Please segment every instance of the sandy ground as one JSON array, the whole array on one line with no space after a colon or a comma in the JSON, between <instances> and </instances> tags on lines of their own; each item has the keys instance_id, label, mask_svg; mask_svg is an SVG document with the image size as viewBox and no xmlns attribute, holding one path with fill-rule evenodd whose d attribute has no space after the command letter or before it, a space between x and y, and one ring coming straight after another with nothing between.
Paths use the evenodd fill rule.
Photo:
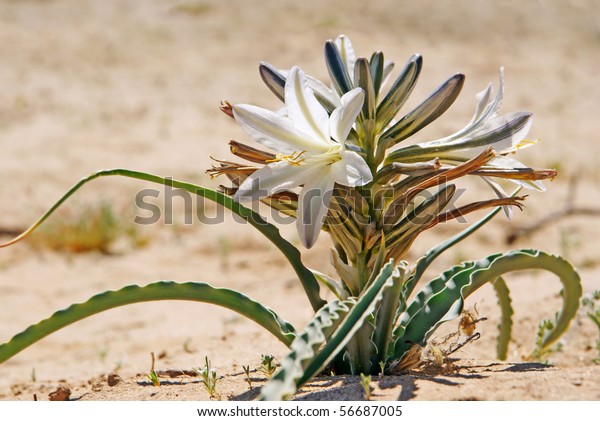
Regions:
<instances>
[{"instance_id":1,"label":"sandy ground","mask_svg":"<svg viewBox=\"0 0 600 421\"><path fill-rule=\"evenodd\" d=\"M257 63L263 59L284 68L299 63L307 72L325 79L322 42L345 32L364 56L379 48L400 65L415 51L424 55L425 69L406 109L419 102L448 76L460 70L468 76L462 95L450 111L416 138L437 138L456 131L471 117L474 95L497 76L498 66L506 66L507 89L503 111L530 110L537 116L530 136L544 140L520 156L532 165L559 168L560 175L546 193L531 195L526 212L519 213L511 223L498 219L489 230L441 257L430 276L464 258L478 258L509 247L503 241L510 228L529 223L565 204L570 177L579 180L576 205L593 206L600 201L597 120L600 89L596 76L600 61L600 13L593 0L585 1L334 1L168 1L25 0L0 2L0 178L1 228L25 227L82 176L99 169L121 167L147 171L216 187L204 174L212 156L228 157L227 140L243 137L233 122L217 110L221 99L273 107L278 105L257 76ZM176 400L209 399L198 378L178 372L201 366L207 355L220 375L218 390L223 399L253 399L265 377L253 372L253 390L248 390L241 366L257 367L262 354L285 355L285 347L250 322L210 305L164 301L121 308L84 320L44 339L0 366L0 400L48 399L48 394L61 384L71 387L73 400ZM236 223L226 214L219 225L185 224L182 216L176 216L174 225L157 224L138 228L151 239L147 248L121 248L111 255L96 253L73 255L36 249L25 243L0 251L0 342L65 306L108 289L163 279L179 281L195 280L237 289L266 304L298 327L311 318L307 300L286 261L251 228ZM562 351L551 354L552 367L522 360L532 350L537 321L553 315L560 306L559 283L545 274L512 275L509 280L515 308L515 335L507 363L493 360L498 312L492 290L484 289L467 304L489 320L480 324L481 339L453 355L453 369L448 372L416 372L374 380L373 399L600 400L600 366L593 365L597 332L585 315L577 319L565 337ZM580 268L585 292L600 288L599 219L582 217L561 220L511 246L538 248L567 255ZM73 211L84 204L107 200L118 206L132 206L135 193L148 185L130 180L106 179L87 187L65 207ZM354 377L321 377L298 394L299 399L363 399L360 386ZM328 240L323 236L318 245L303 255L305 264L329 273ZM414 260L431 245L462 227L450 225L420 238L409 257ZM144 374L150 369L150 353L162 354L155 367L164 374L161 387L151 386ZM105 375L117 369L122 381L109 387ZM298 243L292 226L281 229L292 242Z\"/></svg>"}]
</instances>

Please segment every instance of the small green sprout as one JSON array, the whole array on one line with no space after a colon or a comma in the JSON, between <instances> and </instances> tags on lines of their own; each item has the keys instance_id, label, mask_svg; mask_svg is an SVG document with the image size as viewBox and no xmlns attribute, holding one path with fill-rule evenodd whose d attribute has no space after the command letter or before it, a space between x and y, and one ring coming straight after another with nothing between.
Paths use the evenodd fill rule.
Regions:
<instances>
[{"instance_id":1,"label":"small green sprout","mask_svg":"<svg viewBox=\"0 0 600 421\"><path fill-rule=\"evenodd\" d=\"M562 351L562 343L558 342L554 347L550 348L544 348L543 345L544 338L546 337L547 333L555 329L555 323L550 319L544 319L538 324L538 328L536 336L536 346L534 350L531 355L530 359L547 365L551 365L551 361L547 358L553 353Z\"/></svg>"},{"instance_id":2,"label":"small green sprout","mask_svg":"<svg viewBox=\"0 0 600 421\"><path fill-rule=\"evenodd\" d=\"M35 383L36 381L37 380L35 367L33 367L31 371L31 373L30 377L32 382Z\"/></svg>"},{"instance_id":3,"label":"small green sprout","mask_svg":"<svg viewBox=\"0 0 600 421\"><path fill-rule=\"evenodd\" d=\"M270 379L275 371L277 367L274 363L274 356L272 355L267 354L265 355L261 355L261 364L258 370L260 372Z\"/></svg>"},{"instance_id":4,"label":"small green sprout","mask_svg":"<svg viewBox=\"0 0 600 421\"><path fill-rule=\"evenodd\" d=\"M379 364L380 371L379 376L381 377L385 374L386 362L384 361L380 361Z\"/></svg>"},{"instance_id":5,"label":"small green sprout","mask_svg":"<svg viewBox=\"0 0 600 421\"><path fill-rule=\"evenodd\" d=\"M149 373L145 375L152 383L153 385L157 387L161 385L157 372L155 370L155 357L154 352L151 352L151 361L152 361L151 365L151 369Z\"/></svg>"},{"instance_id":6,"label":"small green sprout","mask_svg":"<svg viewBox=\"0 0 600 421\"><path fill-rule=\"evenodd\" d=\"M104 362L106 359L108 355L109 351L107 347L103 347L98 351L98 355L101 361Z\"/></svg>"},{"instance_id":7,"label":"small green sprout","mask_svg":"<svg viewBox=\"0 0 600 421\"><path fill-rule=\"evenodd\" d=\"M371 398L371 375L366 375L362 373L360 373L361 378L361 382L360 383L364 391L366 400L370 400Z\"/></svg>"},{"instance_id":8,"label":"small green sprout","mask_svg":"<svg viewBox=\"0 0 600 421\"><path fill-rule=\"evenodd\" d=\"M220 394L216 391L217 379L218 381L216 369L211 368L209 359L205 356L205 365L202 369L198 368L193 369L202 377L202 381L211 399L215 398L220 399Z\"/></svg>"},{"instance_id":9,"label":"small green sprout","mask_svg":"<svg viewBox=\"0 0 600 421\"><path fill-rule=\"evenodd\" d=\"M246 377L246 381L248 384L250 391L252 388L252 382L250 376L250 367L248 366L242 366L243 369Z\"/></svg>"},{"instance_id":10,"label":"small green sprout","mask_svg":"<svg viewBox=\"0 0 600 421\"><path fill-rule=\"evenodd\" d=\"M146 375L150 381L151 381L154 386L160 386L161 384L157 374L156 371L152 371Z\"/></svg>"}]
</instances>

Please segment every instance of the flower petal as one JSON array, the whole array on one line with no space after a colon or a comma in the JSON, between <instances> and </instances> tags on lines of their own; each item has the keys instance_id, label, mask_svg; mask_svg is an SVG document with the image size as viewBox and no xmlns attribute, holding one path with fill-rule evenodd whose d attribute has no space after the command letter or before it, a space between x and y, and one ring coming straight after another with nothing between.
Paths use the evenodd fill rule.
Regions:
<instances>
[{"instance_id":1,"label":"flower petal","mask_svg":"<svg viewBox=\"0 0 600 421\"><path fill-rule=\"evenodd\" d=\"M317 100L313 92L308 86L304 73L299 67L295 66L290 71L285 86L285 102L289 117L296 128L300 131L313 138L315 142L319 142L325 147L329 147L330 143L329 126L329 117L327 112Z\"/></svg>"},{"instance_id":2,"label":"flower petal","mask_svg":"<svg viewBox=\"0 0 600 421\"><path fill-rule=\"evenodd\" d=\"M309 75L304 75L306 76L307 84L314 92L317 99L327 110L331 112L337 107L341 105L339 96L336 91L330 88L319 80Z\"/></svg>"},{"instance_id":3,"label":"flower petal","mask_svg":"<svg viewBox=\"0 0 600 421\"><path fill-rule=\"evenodd\" d=\"M367 184L373 180L373 176L370 169L364 159L360 155L355 152L343 150L340 153L342 159L340 161L336 162L331 165L331 178L337 183L348 187L361 186Z\"/></svg>"},{"instance_id":4,"label":"flower petal","mask_svg":"<svg viewBox=\"0 0 600 421\"><path fill-rule=\"evenodd\" d=\"M388 156L388 161L399 161L410 162L437 157L443 160L454 160L461 161L472 158L490 146L500 153L507 151L520 144L527 134L532 124L532 114L525 112L516 112L496 117L488 121L484 125L469 136L460 138L453 141L443 142L439 140L412 145L397 149ZM520 145L521 149L525 145Z\"/></svg>"},{"instance_id":5,"label":"flower petal","mask_svg":"<svg viewBox=\"0 0 600 421\"><path fill-rule=\"evenodd\" d=\"M358 115L362 108L364 100L364 91L360 88L355 88L341 97L341 106L334 110L330 117L330 131L332 138L343 144L346 140L355 122Z\"/></svg>"},{"instance_id":6,"label":"flower petal","mask_svg":"<svg viewBox=\"0 0 600 421\"><path fill-rule=\"evenodd\" d=\"M333 191L334 183L329 176L329 168L322 168L319 172L305 180L303 188L300 193L299 198L296 224L300 240L307 249L312 247L315 243L317 239L324 222L324 218L328 211Z\"/></svg>"},{"instance_id":7,"label":"flower petal","mask_svg":"<svg viewBox=\"0 0 600 421\"><path fill-rule=\"evenodd\" d=\"M304 173L311 169L311 166L305 165L291 165L284 161L281 161L269 164L251 174L239 187L233 198L235 201L244 201L257 200L285 190L291 189L298 186L304 182Z\"/></svg>"},{"instance_id":8,"label":"flower petal","mask_svg":"<svg viewBox=\"0 0 600 421\"><path fill-rule=\"evenodd\" d=\"M493 92L493 83L489 83L487 88L475 95L477 103L475 112L472 118L467 125L460 130L449 136L422 144L424 146L435 146L448 144L455 141L461 141L467 138L472 138L474 133L483 131L482 126L498 115L499 109L502 103L504 92L504 69L501 67L499 71L499 88L495 98L491 99Z\"/></svg>"},{"instance_id":9,"label":"flower petal","mask_svg":"<svg viewBox=\"0 0 600 421\"><path fill-rule=\"evenodd\" d=\"M525 164L513 158L506 156L499 156L490 160L485 166L490 166L502 168L528 168ZM518 185L531 190L546 191L546 187L540 180L535 180L507 179L517 185Z\"/></svg>"},{"instance_id":10,"label":"flower petal","mask_svg":"<svg viewBox=\"0 0 600 421\"><path fill-rule=\"evenodd\" d=\"M490 83L486 89L476 95L477 104L476 111L472 119L467 126L454 136L458 136L476 129L485 121L496 116L502 103L504 92L504 69L502 66L499 71L499 88L495 98L491 100L491 96L493 92L493 83Z\"/></svg>"},{"instance_id":11,"label":"flower petal","mask_svg":"<svg viewBox=\"0 0 600 421\"><path fill-rule=\"evenodd\" d=\"M493 146L495 150L501 153L510 149L518 144L526 137L531 127L533 120L533 114L526 112L515 112L496 117L488 121L468 138L455 143L462 144L470 148Z\"/></svg>"},{"instance_id":12,"label":"flower petal","mask_svg":"<svg viewBox=\"0 0 600 421\"><path fill-rule=\"evenodd\" d=\"M356 60L356 54L352 44L349 38L342 34L336 38L335 43L346 66L348 70L349 75L354 75L354 67Z\"/></svg>"},{"instance_id":13,"label":"flower petal","mask_svg":"<svg viewBox=\"0 0 600 421\"><path fill-rule=\"evenodd\" d=\"M481 178L487 183L494 192L498 198L502 199L508 197L509 197L502 187L497 182L493 180L489 177L482 176ZM504 212L508 220L511 220L513 215L513 211L511 206L502 206Z\"/></svg>"},{"instance_id":14,"label":"flower petal","mask_svg":"<svg viewBox=\"0 0 600 421\"><path fill-rule=\"evenodd\" d=\"M290 119L272 111L251 105L242 104L233 106L233 113L236 121L245 132L256 141L269 148L278 152L285 154L307 150L320 149L321 145L313 140L302 134L295 128Z\"/></svg>"}]
</instances>

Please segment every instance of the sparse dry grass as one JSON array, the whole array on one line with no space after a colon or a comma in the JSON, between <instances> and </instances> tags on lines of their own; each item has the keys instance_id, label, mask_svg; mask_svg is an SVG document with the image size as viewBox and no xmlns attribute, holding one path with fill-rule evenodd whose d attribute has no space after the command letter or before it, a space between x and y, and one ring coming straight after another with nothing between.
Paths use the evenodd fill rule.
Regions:
<instances>
[{"instance_id":1,"label":"sparse dry grass","mask_svg":"<svg viewBox=\"0 0 600 421\"><path fill-rule=\"evenodd\" d=\"M149 237L140 233L137 227L133 223L133 214L131 210L116 210L109 202L100 202L75 208L64 209L51 219L32 235L29 241L34 248L51 250L72 253L83 253L95 251L106 254L113 254L115 244L120 241L126 241L132 249L146 246L150 241Z\"/></svg>"}]
</instances>

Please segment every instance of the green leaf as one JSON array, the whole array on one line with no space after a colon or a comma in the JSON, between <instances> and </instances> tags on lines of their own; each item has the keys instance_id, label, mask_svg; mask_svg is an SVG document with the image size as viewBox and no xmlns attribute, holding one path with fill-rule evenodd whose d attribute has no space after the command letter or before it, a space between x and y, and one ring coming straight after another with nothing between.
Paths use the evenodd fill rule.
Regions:
<instances>
[{"instance_id":1,"label":"green leaf","mask_svg":"<svg viewBox=\"0 0 600 421\"><path fill-rule=\"evenodd\" d=\"M392 286L384 291L382 300L376 315L374 338L373 342L377 348L377 362L382 361L386 361L393 330L396 313L404 298L401 292L408 273L408 267L404 262L397 266L398 275L393 275L393 282Z\"/></svg>"},{"instance_id":2,"label":"green leaf","mask_svg":"<svg viewBox=\"0 0 600 421\"><path fill-rule=\"evenodd\" d=\"M455 276L462 271L468 271L472 269L475 263L473 262L464 262L461 264L453 267L445 271L439 276L431 281L416 294L406 310L402 311L402 306L400 309L400 314L397 315L398 323L393 333L396 342L394 346L396 350L401 346L405 346L408 348L413 345L413 342L409 343L404 340L405 331L407 326L420 311L429 312L428 302L432 297L441 292L446 288L446 284Z\"/></svg>"},{"instance_id":3,"label":"green leaf","mask_svg":"<svg viewBox=\"0 0 600 421\"><path fill-rule=\"evenodd\" d=\"M344 262L336 248L331 249L332 256L331 261L342 282L345 286L346 290L349 291L350 295L355 297L358 296L361 289L359 283L360 281L358 272L356 268Z\"/></svg>"},{"instance_id":4,"label":"green leaf","mask_svg":"<svg viewBox=\"0 0 600 421\"><path fill-rule=\"evenodd\" d=\"M367 266L367 267L371 268L371 274L367 282L366 286L370 285L374 281L378 275L380 271L383 266L386 252L385 241L385 237L383 234L379 243L379 249L375 255L372 255Z\"/></svg>"},{"instance_id":5,"label":"green leaf","mask_svg":"<svg viewBox=\"0 0 600 421\"><path fill-rule=\"evenodd\" d=\"M393 283L392 276L395 272L393 261L389 261L382 269L378 277L361 295L357 300L333 301L317 312L315 316L302 333L297 334L291 346L291 352L282 361L280 369L262 389L259 399L264 400L280 400L292 395L303 385L325 368L347 344L369 316L375 311L375 307L382 298L383 291Z\"/></svg>"},{"instance_id":6,"label":"green leaf","mask_svg":"<svg viewBox=\"0 0 600 421\"><path fill-rule=\"evenodd\" d=\"M464 83L464 75L460 74L456 74L443 83L433 94L382 134L382 138L385 143L386 148L398 143L414 134L432 122L440 116L451 106L458 96Z\"/></svg>"},{"instance_id":7,"label":"green leaf","mask_svg":"<svg viewBox=\"0 0 600 421\"><path fill-rule=\"evenodd\" d=\"M260 325L289 347L295 337L295 330L291 324L281 319L271 310L261 304L238 292L222 288L214 288L208 284L195 282L181 283L163 281L143 286L131 285L116 291L108 291L94 296L84 303L74 304L67 308L54 313L51 317L31 326L0 346L0 363L5 361L32 344L54 332L82 319L104 311L125 305L149 301L168 300L185 300L209 303L230 309L244 316Z\"/></svg>"},{"instance_id":8,"label":"green leaf","mask_svg":"<svg viewBox=\"0 0 600 421\"><path fill-rule=\"evenodd\" d=\"M304 373L307 366L314 357L319 347L327 340L329 336L339 325L345 316L355 304L353 300L339 301L335 300L320 309L302 333L298 334L290 346L291 352L282 360L280 369L274 374L266 385L262 387L259 400L282 400L296 393L298 387L298 380Z\"/></svg>"},{"instance_id":9,"label":"green leaf","mask_svg":"<svg viewBox=\"0 0 600 421\"><path fill-rule=\"evenodd\" d=\"M333 85L340 96L341 96L353 89L352 82L345 63L337 47L334 42L330 40L325 43L325 60Z\"/></svg>"},{"instance_id":10,"label":"green leaf","mask_svg":"<svg viewBox=\"0 0 600 421\"><path fill-rule=\"evenodd\" d=\"M325 286L335 295L337 299L342 300L348 297L349 293L345 290L341 284L327 275L322 273L315 270L312 270L313 273L318 282L319 282Z\"/></svg>"},{"instance_id":11,"label":"green leaf","mask_svg":"<svg viewBox=\"0 0 600 421\"><path fill-rule=\"evenodd\" d=\"M542 342L542 349L549 347L566 331L572 319L576 316L582 291L580 278L577 272L569 262L558 256L551 255L535 250L515 250L505 253L495 254L476 262L467 262L450 269L424 287L400 318L399 324L394 332L396 340L394 348L394 358L400 358L415 343L423 345L432 333L443 323L459 316L463 309L464 299L487 282L493 281L505 273L518 270L543 269L552 272L558 276L563 286L563 305L552 330L547 333Z\"/></svg>"},{"instance_id":12,"label":"green leaf","mask_svg":"<svg viewBox=\"0 0 600 421\"><path fill-rule=\"evenodd\" d=\"M312 272L303 265L299 250L282 237L278 229L266 221L256 212L235 201L231 197L210 189L190 183L175 180L147 173L123 169L112 169L95 172L79 181L64 195L37 221L23 233L7 243L0 244L0 248L16 243L27 236L40 225L73 194L83 186L96 178L108 176L121 176L146 181L184 190L212 201L232 211L258 230L280 250L294 269L302 284L312 307L316 311L326 303L319 295L319 286Z\"/></svg>"},{"instance_id":13,"label":"green leaf","mask_svg":"<svg viewBox=\"0 0 600 421\"><path fill-rule=\"evenodd\" d=\"M350 368L350 373L356 375L360 373L370 373L372 366L372 357L377 355L377 348L372 340L373 334L375 330L373 314L371 314L366 319L358 330L354 334L345 347L343 358Z\"/></svg>"},{"instance_id":14,"label":"green leaf","mask_svg":"<svg viewBox=\"0 0 600 421\"><path fill-rule=\"evenodd\" d=\"M511 337L512 325L513 325L512 316L514 312L512 308L508 286L502 277L499 277L492 283L496 294L501 311L501 319L499 325L498 323L499 334L497 342L497 358L500 360L507 360L508 348Z\"/></svg>"},{"instance_id":15,"label":"green leaf","mask_svg":"<svg viewBox=\"0 0 600 421\"><path fill-rule=\"evenodd\" d=\"M496 215L497 215L503 207L497 207L480 220L457 234L440 243L431 249L421 258L418 261L415 268L414 273L404 285L404 293L407 298L412 294L414 288L421 278L426 270L436 258L440 256L444 252L468 237L491 220ZM512 193L510 197L514 197L522 188L520 187Z\"/></svg>"}]
</instances>

